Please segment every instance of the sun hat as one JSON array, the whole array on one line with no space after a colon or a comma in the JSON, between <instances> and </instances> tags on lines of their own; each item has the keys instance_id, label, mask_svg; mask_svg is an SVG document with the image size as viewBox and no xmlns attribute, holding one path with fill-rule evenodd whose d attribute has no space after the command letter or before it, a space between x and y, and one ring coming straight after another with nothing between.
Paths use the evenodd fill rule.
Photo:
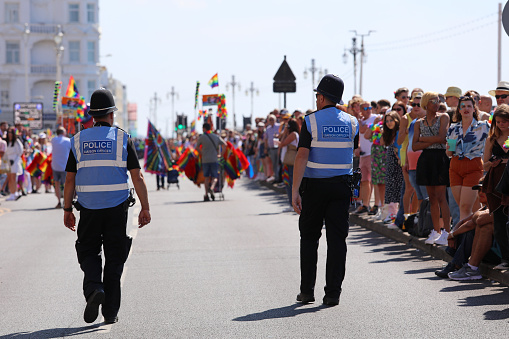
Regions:
<instances>
[{"instance_id":1,"label":"sun hat","mask_svg":"<svg viewBox=\"0 0 509 339\"><path fill-rule=\"evenodd\" d=\"M462 92L460 88L452 86L450 87L448 87L446 92L444 95L446 98L450 96L453 96L459 98L462 96Z\"/></svg>"},{"instance_id":2,"label":"sun hat","mask_svg":"<svg viewBox=\"0 0 509 339\"><path fill-rule=\"evenodd\" d=\"M504 91L509 92L509 82L507 81L500 81L498 84L497 88L494 90L490 90L488 93L493 96L495 96L497 90L498 91Z\"/></svg>"}]
</instances>

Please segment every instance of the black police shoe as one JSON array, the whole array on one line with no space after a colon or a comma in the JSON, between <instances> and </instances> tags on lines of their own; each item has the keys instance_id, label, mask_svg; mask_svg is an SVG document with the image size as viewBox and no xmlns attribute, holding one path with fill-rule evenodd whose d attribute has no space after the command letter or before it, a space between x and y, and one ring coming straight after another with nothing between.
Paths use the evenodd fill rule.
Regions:
<instances>
[{"instance_id":1,"label":"black police shoe","mask_svg":"<svg viewBox=\"0 0 509 339\"><path fill-rule=\"evenodd\" d=\"M99 306L100 305L104 302L105 296L104 291L99 289L97 289L91 294L87 300L87 304L84 313L84 319L86 323L91 323L95 321L97 319Z\"/></svg>"},{"instance_id":2,"label":"black police shoe","mask_svg":"<svg viewBox=\"0 0 509 339\"><path fill-rule=\"evenodd\" d=\"M304 303L308 303L316 301L313 295L303 294L305 293L299 293L297 296L296 300L299 302Z\"/></svg>"},{"instance_id":3,"label":"black police shoe","mask_svg":"<svg viewBox=\"0 0 509 339\"><path fill-rule=\"evenodd\" d=\"M329 306L335 306L339 304L339 297L337 298L330 297L326 296L324 296L323 300L323 304Z\"/></svg>"},{"instance_id":4,"label":"black police shoe","mask_svg":"<svg viewBox=\"0 0 509 339\"><path fill-rule=\"evenodd\" d=\"M104 319L104 323L107 324L113 324L117 322L118 322L118 317L116 316L112 317L105 317Z\"/></svg>"},{"instance_id":5,"label":"black police shoe","mask_svg":"<svg viewBox=\"0 0 509 339\"><path fill-rule=\"evenodd\" d=\"M458 270L455 265L451 262L447 264L443 269L435 271L435 274L440 277L443 278L448 278L448 273L453 272Z\"/></svg>"}]
</instances>

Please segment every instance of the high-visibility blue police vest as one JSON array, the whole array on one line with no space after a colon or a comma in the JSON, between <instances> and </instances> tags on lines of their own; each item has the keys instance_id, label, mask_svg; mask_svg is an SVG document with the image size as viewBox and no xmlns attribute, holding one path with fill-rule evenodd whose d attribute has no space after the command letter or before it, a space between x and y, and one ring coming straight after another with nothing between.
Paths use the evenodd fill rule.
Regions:
<instances>
[{"instance_id":1,"label":"high-visibility blue police vest","mask_svg":"<svg viewBox=\"0 0 509 339\"><path fill-rule=\"evenodd\" d=\"M71 138L72 151L75 157L77 165L77 171L75 185L79 203L84 207L88 209L103 209L118 206L128 198L129 192L127 169L127 144L129 135L122 130L115 127L97 126L82 131Z\"/></svg>"},{"instance_id":2,"label":"high-visibility blue police vest","mask_svg":"<svg viewBox=\"0 0 509 339\"><path fill-rule=\"evenodd\" d=\"M343 175L349 175L353 174L353 158L354 138L358 131L358 123L356 118L334 107L331 107L318 111L305 117L306 126L312 137L311 147L307 164L304 173L304 177L311 178L326 178Z\"/></svg>"}]
</instances>

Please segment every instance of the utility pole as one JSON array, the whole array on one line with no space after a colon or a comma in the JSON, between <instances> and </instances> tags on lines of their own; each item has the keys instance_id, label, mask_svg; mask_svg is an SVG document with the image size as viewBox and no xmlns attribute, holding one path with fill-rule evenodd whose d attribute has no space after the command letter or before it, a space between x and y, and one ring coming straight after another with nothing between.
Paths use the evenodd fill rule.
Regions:
<instances>
[{"instance_id":1,"label":"utility pole","mask_svg":"<svg viewBox=\"0 0 509 339\"><path fill-rule=\"evenodd\" d=\"M501 80L501 70L502 50L502 3L499 3L498 6L498 67L497 78L497 82L498 84Z\"/></svg>"},{"instance_id":2,"label":"utility pole","mask_svg":"<svg viewBox=\"0 0 509 339\"><path fill-rule=\"evenodd\" d=\"M240 83L239 83L235 81L235 77L236 76L232 75L232 81L226 84L226 90L228 91L229 86L233 87L232 88L232 104L233 124L233 129L236 130L236 123L235 104L235 89L237 85L239 90L240 90Z\"/></svg>"},{"instance_id":3,"label":"utility pole","mask_svg":"<svg viewBox=\"0 0 509 339\"><path fill-rule=\"evenodd\" d=\"M178 100L178 97L179 99L177 91L176 93L173 85L171 88L171 92L167 93L167 97L168 99L171 95L172 109L171 116L173 120L174 124L173 125L169 124L174 127L177 118L176 117L174 108L174 104L175 96L176 96ZM175 138L175 131L173 127L172 127L173 133L172 132L173 138ZM168 135L169 137L169 134Z\"/></svg>"},{"instance_id":4,"label":"utility pole","mask_svg":"<svg viewBox=\"0 0 509 339\"><path fill-rule=\"evenodd\" d=\"M254 84L255 83L251 82L251 86L246 91L246 95L249 95L249 91L251 95L251 113L250 118L252 123L254 108L254 102L253 97L254 99L254 94L256 91L256 95L259 95L259 90L256 88L254 88Z\"/></svg>"},{"instance_id":5,"label":"utility pole","mask_svg":"<svg viewBox=\"0 0 509 339\"><path fill-rule=\"evenodd\" d=\"M154 127L155 125L157 129L157 103L161 101L160 98L157 97L157 93L154 93L154 97L150 99L153 115L154 121L153 119Z\"/></svg>"},{"instance_id":6,"label":"utility pole","mask_svg":"<svg viewBox=\"0 0 509 339\"><path fill-rule=\"evenodd\" d=\"M348 50L346 48L343 56L343 60L346 65L348 57L346 51L350 52L353 56L354 64L354 94L357 94L357 54L360 54L360 72L359 89L359 93L362 97L363 71L363 65L365 62L365 57L366 55L364 45L364 37L369 35L375 31L370 29L367 34L358 34L356 30L350 30L356 35L352 39L352 48ZM357 38L359 35L361 38L361 49L357 48Z\"/></svg>"}]
</instances>

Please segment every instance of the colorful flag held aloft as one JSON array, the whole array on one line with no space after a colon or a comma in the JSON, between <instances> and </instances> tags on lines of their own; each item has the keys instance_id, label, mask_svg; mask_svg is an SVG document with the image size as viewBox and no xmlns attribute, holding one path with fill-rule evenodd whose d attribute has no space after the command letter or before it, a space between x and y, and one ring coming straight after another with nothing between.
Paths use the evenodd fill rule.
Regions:
<instances>
[{"instance_id":1,"label":"colorful flag held aloft","mask_svg":"<svg viewBox=\"0 0 509 339\"><path fill-rule=\"evenodd\" d=\"M208 85L212 87L210 88L218 87L218 73L217 73L209 80Z\"/></svg>"},{"instance_id":2,"label":"colorful flag held aloft","mask_svg":"<svg viewBox=\"0 0 509 339\"><path fill-rule=\"evenodd\" d=\"M58 100L60 93L62 85L62 82L60 81L56 81L55 84L54 94L53 103L53 110L55 111L57 110Z\"/></svg>"},{"instance_id":3,"label":"colorful flag held aloft","mask_svg":"<svg viewBox=\"0 0 509 339\"><path fill-rule=\"evenodd\" d=\"M74 79L72 75L71 74L69 81L66 92L65 96L68 97L75 98L79 98L79 93Z\"/></svg>"},{"instance_id":4,"label":"colorful flag held aloft","mask_svg":"<svg viewBox=\"0 0 509 339\"><path fill-rule=\"evenodd\" d=\"M144 163L144 167L145 171L155 174L166 174L168 170L172 167L172 163L170 153L167 144L165 140L149 120L148 123L147 138L145 142Z\"/></svg>"},{"instance_id":5,"label":"colorful flag held aloft","mask_svg":"<svg viewBox=\"0 0 509 339\"><path fill-rule=\"evenodd\" d=\"M225 96L226 95L222 94L218 97L220 97L218 104L217 116L223 119L227 118L227 112L226 107Z\"/></svg>"},{"instance_id":6,"label":"colorful flag held aloft","mask_svg":"<svg viewBox=\"0 0 509 339\"><path fill-rule=\"evenodd\" d=\"M195 135L196 133L196 120L193 120L191 123L191 127L190 125L191 129L191 135Z\"/></svg>"},{"instance_id":7,"label":"colorful flag held aloft","mask_svg":"<svg viewBox=\"0 0 509 339\"><path fill-rule=\"evenodd\" d=\"M197 82L195 94L195 104L194 108L196 109L198 105L199 89L200 83L198 80Z\"/></svg>"},{"instance_id":8,"label":"colorful flag held aloft","mask_svg":"<svg viewBox=\"0 0 509 339\"><path fill-rule=\"evenodd\" d=\"M206 117L207 115L207 110L199 110L198 115L198 120L202 119L200 118L202 117Z\"/></svg>"}]
</instances>

